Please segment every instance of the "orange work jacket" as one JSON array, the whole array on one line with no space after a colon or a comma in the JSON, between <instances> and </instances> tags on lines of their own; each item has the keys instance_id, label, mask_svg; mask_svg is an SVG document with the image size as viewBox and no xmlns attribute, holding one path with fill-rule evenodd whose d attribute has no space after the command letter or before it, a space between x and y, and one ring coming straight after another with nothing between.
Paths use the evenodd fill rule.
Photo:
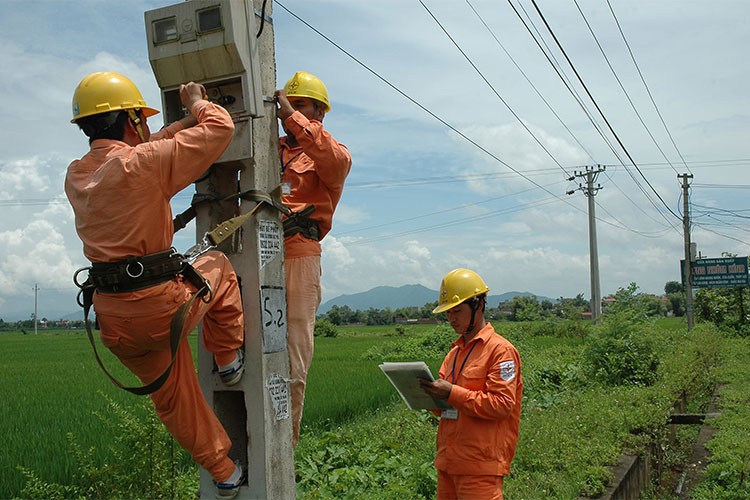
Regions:
<instances>
[{"instance_id":1,"label":"orange work jacket","mask_svg":"<svg viewBox=\"0 0 750 500\"><path fill-rule=\"evenodd\" d=\"M76 228L83 245L84 254L92 262L109 262L118 261L130 256L141 256L167 250L172 246L173 228L170 201L173 196L193 182L214 162L218 159L232 140L234 128L233 120L224 108L204 100L194 103L191 111L200 123L184 130L179 121L152 135L149 142L131 146L119 140L100 139L94 140L88 153L69 165L65 181L65 192L74 210ZM169 282L144 290L118 294L95 294L95 308L98 314L116 314L127 315L127 304L134 304L133 315L142 316L173 308L184 299L185 289ZM144 311L138 298L162 297L150 302L159 311Z\"/></svg>"},{"instance_id":2,"label":"orange work jacket","mask_svg":"<svg viewBox=\"0 0 750 500\"><path fill-rule=\"evenodd\" d=\"M282 169L282 183L284 190L281 201L296 213L313 204L316 208L309 217L317 221L320 227L320 235L321 239L330 231L334 212L342 194L345 180L351 168L352 158L346 146L337 142L323 127L322 123L316 120L308 120L300 111L295 111L284 123L288 131L293 133L299 145L293 148L287 145L286 137L280 138L280 158ZM285 239L285 258L321 255L320 242L309 239L298 233Z\"/></svg>"},{"instance_id":3,"label":"orange work jacket","mask_svg":"<svg viewBox=\"0 0 750 500\"><path fill-rule=\"evenodd\" d=\"M437 438L436 468L450 474L491 475L507 475L514 455L519 433L523 385L519 353L511 343L496 332L490 323L486 324L467 344L462 337L454 342L439 371L439 377L454 384L447 402L458 411L458 419L441 418Z\"/></svg>"}]
</instances>

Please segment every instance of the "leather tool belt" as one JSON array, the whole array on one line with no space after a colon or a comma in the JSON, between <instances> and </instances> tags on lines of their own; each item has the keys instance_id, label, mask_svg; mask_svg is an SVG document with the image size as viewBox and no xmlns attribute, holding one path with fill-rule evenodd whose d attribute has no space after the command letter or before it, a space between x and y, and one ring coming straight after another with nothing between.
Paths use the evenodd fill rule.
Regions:
<instances>
[{"instance_id":1,"label":"leather tool belt","mask_svg":"<svg viewBox=\"0 0 750 500\"><path fill-rule=\"evenodd\" d=\"M120 261L108 263L93 263L89 273L89 278L96 289L101 292L108 293L116 293L129 292L147 288L174 279L178 275L182 273L185 267L184 257L172 249L166 251L138 257L130 257Z\"/></svg>"}]
</instances>

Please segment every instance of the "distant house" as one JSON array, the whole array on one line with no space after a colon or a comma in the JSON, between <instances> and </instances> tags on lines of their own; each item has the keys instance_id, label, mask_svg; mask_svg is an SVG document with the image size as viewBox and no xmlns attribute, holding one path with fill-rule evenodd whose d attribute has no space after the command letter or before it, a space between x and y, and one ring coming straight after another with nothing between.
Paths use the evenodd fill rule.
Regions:
<instances>
[{"instance_id":1,"label":"distant house","mask_svg":"<svg viewBox=\"0 0 750 500\"><path fill-rule=\"evenodd\" d=\"M610 306L617 302L616 298L612 297L606 297L602 299L602 309L605 310Z\"/></svg>"},{"instance_id":2,"label":"distant house","mask_svg":"<svg viewBox=\"0 0 750 500\"><path fill-rule=\"evenodd\" d=\"M436 324L438 323L437 319L431 318L407 318L402 316L394 318L394 322L397 324Z\"/></svg>"}]
</instances>

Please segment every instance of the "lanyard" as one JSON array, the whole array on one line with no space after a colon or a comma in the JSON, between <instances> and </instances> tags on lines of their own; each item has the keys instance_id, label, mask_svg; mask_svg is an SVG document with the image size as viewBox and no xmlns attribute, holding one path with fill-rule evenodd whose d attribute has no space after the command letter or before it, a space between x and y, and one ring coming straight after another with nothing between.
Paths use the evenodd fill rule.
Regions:
<instances>
[{"instance_id":1,"label":"lanyard","mask_svg":"<svg viewBox=\"0 0 750 500\"><path fill-rule=\"evenodd\" d=\"M453 365L451 375L452 383L455 384L463 369L467 361L478 342L475 341L471 348L467 354L461 366L457 375L455 374L456 362L459 354L459 350L457 350L456 354L453 361Z\"/></svg>"}]
</instances>

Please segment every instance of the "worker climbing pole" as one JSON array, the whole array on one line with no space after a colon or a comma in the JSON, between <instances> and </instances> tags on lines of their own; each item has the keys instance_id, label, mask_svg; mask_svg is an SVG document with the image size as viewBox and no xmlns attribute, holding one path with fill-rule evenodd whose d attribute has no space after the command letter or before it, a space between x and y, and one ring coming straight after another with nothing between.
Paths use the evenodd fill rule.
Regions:
<instances>
[{"instance_id":1,"label":"worker climbing pole","mask_svg":"<svg viewBox=\"0 0 750 500\"><path fill-rule=\"evenodd\" d=\"M271 2L260 0L187 1L146 12L145 17L150 62L161 91L166 124L182 118L185 112L180 103L179 85L193 80L205 87L208 100L219 104L229 111L235 125L234 138L222 157L196 182L196 191L190 209L175 219L176 231L196 217L197 245L185 253L188 257L216 246L228 256L240 280L245 322L245 375L237 385L229 387L221 383L213 358L199 341L198 367L201 389L233 442L230 457L246 467L249 482L241 488L237 498L289 499L295 496L289 380L283 259L283 232L280 215L284 208L279 202L278 133L274 101L275 65ZM211 476L202 468L200 498L214 497L215 489Z\"/></svg>"}]
</instances>

